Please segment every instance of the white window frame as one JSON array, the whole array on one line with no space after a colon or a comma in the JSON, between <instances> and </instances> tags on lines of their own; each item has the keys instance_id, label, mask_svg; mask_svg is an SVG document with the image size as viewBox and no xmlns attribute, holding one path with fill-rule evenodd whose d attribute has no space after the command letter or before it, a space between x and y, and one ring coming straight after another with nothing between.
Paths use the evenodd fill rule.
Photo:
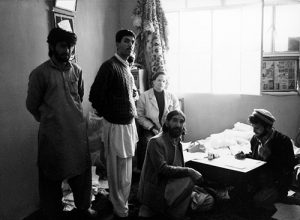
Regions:
<instances>
[{"instance_id":1,"label":"white window frame","mask_svg":"<svg viewBox=\"0 0 300 220\"><path fill-rule=\"evenodd\" d=\"M215 10L224 9L225 0L221 0L220 3L221 5L217 6L201 7L191 8L193 9L189 8L188 9L189 5L188 3L194 2L195 3L197 1L189 0L191 1L185 0L177 0L171 5L172 9L168 10L165 10L166 14L171 13L178 13L179 17L184 13L187 11L202 10ZM258 67L254 77L256 77L255 83L254 83L256 87L254 92L245 91L244 92L242 88L237 92L232 93L228 92L224 94L246 94L259 95L260 93L260 80L261 68L262 48L262 41L259 46L259 55L258 60L254 61L258 63L259 67ZM170 87L174 89L172 90L178 91L178 89L180 93L185 93L185 90L180 87L180 77L185 77L184 75L180 74L181 75L177 77L179 79L175 80L171 82ZM175 2L181 2L180 9L174 9L174 6ZM228 5L230 6L226 6L226 8L236 8L240 6L240 5ZM238 2L238 4L239 4L244 1L235 0L231 0L231 3ZM244 86L247 87L247 82L240 82L240 86ZM253 4L253 2L260 2L251 0L250 1L246 1L246 4ZM213 78L213 74L211 71L210 75L211 79L210 82L213 83L212 76ZM210 93L214 93L212 85L209 92ZM162 0L163 3L167 1L171 4L169 0ZM177 78L172 76L172 73L170 73L171 78ZM171 87L173 82L176 86ZM175 65L180 65L179 61L178 63L174 64ZM262 33L262 26L261 28L261 35ZM180 47L178 51L180 54ZM262 35L260 37L262 40ZM240 73L241 77L242 73ZM263 10L263 8L260 9ZM204 92L199 92L202 93Z\"/></svg>"}]
</instances>

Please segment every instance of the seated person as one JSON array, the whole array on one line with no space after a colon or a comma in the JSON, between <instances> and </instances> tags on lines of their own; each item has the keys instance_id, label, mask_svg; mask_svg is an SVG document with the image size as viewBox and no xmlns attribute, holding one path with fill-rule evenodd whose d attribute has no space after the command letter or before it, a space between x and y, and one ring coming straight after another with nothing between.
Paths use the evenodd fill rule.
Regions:
<instances>
[{"instance_id":1,"label":"seated person","mask_svg":"<svg viewBox=\"0 0 300 220\"><path fill-rule=\"evenodd\" d=\"M273 128L273 124L275 121L275 117L268 111L264 109L254 109L253 113L249 117L249 121L253 127L254 135L251 140L251 151L246 157L259 160L266 161L266 165L257 176L257 179L253 180L253 188L254 198L253 196L254 203L257 207L268 208L272 208L274 203L287 195L288 190L292 180L292 175L294 167L294 157L293 146L290 138L284 135ZM240 158L241 154L239 154Z\"/></svg>"},{"instance_id":2,"label":"seated person","mask_svg":"<svg viewBox=\"0 0 300 220\"><path fill-rule=\"evenodd\" d=\"M165 90L166 85L167 81L167 77L165 72L158 72L152 77L153 88L146 91L142 94L137 102L137 110L138 116L137 120L140 127L140 134L139 141L137 147L137 169L141 170L144 160L147 144L150 138L159 133L165 120L167 114L171 111L180 109L179 102L176 96L169 92Z\"/></svg>"},{"instance_id":3,"label":"seated person","mask_svg":"<svg viewBox=\"0 0 300 220\"><path fill-rule=\"evenodd\" d=\"M161 133L149 140L145 159L140 178L138 193L138 198L141 203L139 214L140 217L150 217L157 214L164 215L168 219L183 219L190 206L192 210L199 211L203 211L210 210L213 206L214 202L214 198L202 188L195 185L203 181L202 175L197 171L191 168L184 167L183 153L180 138L184 130L185 116L180 110L174 110L168 114Z\"/></svg>"}]
</instances>

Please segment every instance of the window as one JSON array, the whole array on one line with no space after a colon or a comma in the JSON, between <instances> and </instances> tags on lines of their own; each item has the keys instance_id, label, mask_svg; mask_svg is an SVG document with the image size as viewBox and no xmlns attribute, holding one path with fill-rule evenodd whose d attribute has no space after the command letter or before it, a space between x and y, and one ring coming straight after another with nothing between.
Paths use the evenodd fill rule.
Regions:
<instances>
[{"instance_id":1,"label":"window","mask_svg":"<svg viewBox=\"0 0 300 220\"><path fill-rule=\"evenodd\" d=\"M300 25L300 4L294 4L284 5L278 3L297 2L293 0L286 1L280 0L168 0L162 0L162 6L164 7L169 26L169 39L170 49L167 54L167 67L171 80L169 88L180 93L205 93L228 94L260 94L261 84L262 56L282 52L299 53Z\"/></svg>"},{"instance_id":2,"label":"window","mask_svg":"<svg viewBox=\"0 0 300 220\"><path fill-rule=\"evenodd\" d=\"M300 6L299 1L290 1L286 2L282 1L268 0L264 8L264 26L263 49L263 60L261 78L261 88L263 92L276 92L297 91L298 87L297 83L299 68L299 62L300 22Z\"/></svg>"},{"instance_id":3,"label":"window","mask_svg":"<svg viewBox=\"0 0 300 220\"><path fill-rule=\"evenodd\" d=\"M283 53L290 54L294 53L299 55L300 29L300 4L290 4L284 5L272 4L270 5L266 5L264 9L264 45L263 49L264 51L264 55L267 56L271 53L271 54L278 53Z\"/></svg>"},{"instance_id":4,"label":"window","mask_svg":"<svg viewBox=\"0 0 300 220\"><path fill-rule=\"evenodd\" d=\"M225 1L205 1L187 0L185 4L180 4L179 8L174 8L174 4L167 0L163 0L162 5L170 6L169 11L165 9L169 25L169 37L170 49L167 55L167 68L171 78L170 88L178 92L232 94L259 94L260 86L259 82L261 63L261 37L262 5L260 1L245 1L249 3L245 5L240 5L240 1L235 0L227 1L227 6Z\"/></svg>"},{"instance_id":5,"label":"window","mask_svg":"<svg viewBox=\"0 0 300 220\"><path fill-rule=\"evenodd\" d=\"M77 0L55 0L55 7L62 8L60 9L71 11L76 11Z\"/></svg>"}]
</instances>

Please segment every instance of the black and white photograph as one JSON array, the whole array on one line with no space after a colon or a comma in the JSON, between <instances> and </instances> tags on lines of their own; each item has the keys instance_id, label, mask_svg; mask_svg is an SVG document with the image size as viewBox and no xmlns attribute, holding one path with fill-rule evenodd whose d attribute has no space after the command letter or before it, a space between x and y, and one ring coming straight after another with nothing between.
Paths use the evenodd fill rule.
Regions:
<instances>
[{"instance_id":1,"label":"black and white photograph","mask_svg":"<svg viewBox=\"0 0 300 220\"><path fill-rule=\"evenodd\" d=\"M300 0L0 0L0 95L0 220L300 220L300 4Z\"/></svg>"}]
</instances>

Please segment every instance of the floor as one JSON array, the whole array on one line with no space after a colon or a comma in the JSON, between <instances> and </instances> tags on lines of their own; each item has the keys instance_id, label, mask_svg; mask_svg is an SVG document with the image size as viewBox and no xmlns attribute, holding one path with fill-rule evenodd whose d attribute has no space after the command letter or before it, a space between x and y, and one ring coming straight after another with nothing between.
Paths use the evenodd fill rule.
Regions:
<instances>
[{"instance_id":1,"label":"floor","mask_svg":"<svg viewBox=\"0 0 300 220\"><path fill-rule=\"evenodd\" d=\"M276 203L275 206L278 211L274 210L270 212L262 212L259 210L254 210L244 204L240 204L232 203L231 200L218 202L215 209L213 211L205 213L195 215L191 215L191 220L199 220L197 219L206 220L266 220L270 219L285 220L300 220L300 191L291 191L287 200L281 203ZM102 220L110 220L114 219L112 211L112 206L108 198L108 191L107 181L100 181L97 190L97 195L95 195L94 200L92 204L93 209L98 210L99 216L93 219ZM137 191L138 189L139 173L134 172L133 175L131 192L129 200L130 207L129 205L130 210L129 215L131 220L139 219L138 216L139 203L136 197ZM63 220L79 220L75 217L74 210L64 212L64 216ZM38 211L22 220L41 220L40 216ZM93 183L98 182L98 176L93 175Z\"/></svg>"}]
</instances>

